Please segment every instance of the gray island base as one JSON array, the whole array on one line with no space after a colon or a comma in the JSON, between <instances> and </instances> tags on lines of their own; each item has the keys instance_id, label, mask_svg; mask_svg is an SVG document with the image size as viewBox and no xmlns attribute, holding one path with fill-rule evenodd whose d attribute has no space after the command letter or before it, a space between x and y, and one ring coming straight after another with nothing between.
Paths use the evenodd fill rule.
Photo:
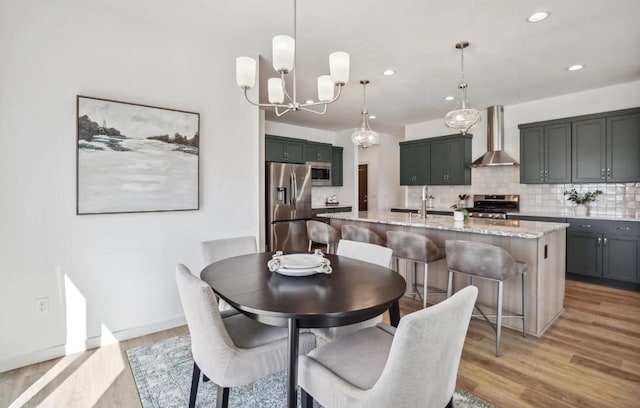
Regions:
<instances>
[{"instance_id":1,"label":"gray island base","mask_svg":"<svg viewBox=\"0 0 640 408\"><path fill-rule=\"evenodd\" d=\"M455 222L451 216L440 216L430 215L425 219L420 219L417 215L387 212L343 213L321 214L317 216L329 218L332 225L340 231L342 225L350 224L368 228L385 238L387 231L405 231L427 236L443 248L445 240L455 239L481 242L504 248L518 261L526 263L528 267L526 279L527 307L527 333L539 337L551 326L562 313L565 288L566 229L569 224L525 221L476 219L472 218L463 222ZM504 282L504 314L521 313L521 280L513 278ZM494 313L497 302L497 286L492 282L476 279L473 284L480 288L478 303L487 306L487 313ZM445 260L430 264L428 286L446 290L448 274ZM521 320L503 317L503 326L521 331ZM454 284L456 291L469 284L469 278L456 273ZM409 289L412 285L410 268L401 261L400 266L400 273L404 275ZM429 302L437 302L443 299L445 295L429 294ZM418 280L421 285L422 269L418 270Z\"/></svg>"}]
</instances>

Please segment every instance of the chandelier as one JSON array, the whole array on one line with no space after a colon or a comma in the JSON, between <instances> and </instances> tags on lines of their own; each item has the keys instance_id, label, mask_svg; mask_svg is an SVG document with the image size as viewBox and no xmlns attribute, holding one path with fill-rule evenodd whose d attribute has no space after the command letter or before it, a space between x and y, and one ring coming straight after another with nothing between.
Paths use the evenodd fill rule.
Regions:
<instances>
[{"instance_id":1,"label":"chandelier","mask_svg":"<svg viewBox=\"0 0 640 408\"><path fill-rule=\"evenodd\" d=\"M470 129L477 125L481 120L479 111L475 109L466 107L468 103L467 101L466 90L468 85L464 80L464 48L469 47L469 42L463 41L458 43L454 46L461 51L461 80L458 86L459 90L459 99L455 109L446 114L444 120L447 127L455 129L464 135Z\"/></svg>"},{"instance_id":2,"label":"chandelier","mask_svg":"<svg viewBox=\"0 0 640 408\"><path fill-rule=\"evenodd\" d=\"M361 147L366 148L370 146L379 144L379 135L374 131L370 129L369 122L369 114L366 107L366 86L369 82L369 80L361 80L360 83L363 87L363 109L361 113L362 117L362 121L361 128L355 131L352 135L352 142L356 145Z\"/></svg>"},{"instance_id":3,"label":"chandelier","mask_svg":"<svg viewBox=\"0 0 640 408\"><path fill-rule=\"evenodd\" d=\"M296 59L296 0L293 0L293 37L282 35L274 36L272 42L272 55L273 67L279 76L268 79L268 97L269 103L254 103L248 96L248 90L255 85L257 66L256 60L250 57L237 57L236 62L236 81L238 86L243 89L246 100L253 105L260 107L273 107L277 116L281 116L288 112L301 110L318 114L324 114L327 109L327 105L334 102L340 97L342 88L349 81L349 72L350 58L347 52L333 52L329 56L330 75L322 75L317 78L318 101L308 101L300 104L297 100L296 77L295 63ZM291 72L293 76L291 94L287 91L285 76ZM334 96L334 87L338 88L337 95ZM311 109L318 106L321 110Z\"/></svg>"}]
</instances>

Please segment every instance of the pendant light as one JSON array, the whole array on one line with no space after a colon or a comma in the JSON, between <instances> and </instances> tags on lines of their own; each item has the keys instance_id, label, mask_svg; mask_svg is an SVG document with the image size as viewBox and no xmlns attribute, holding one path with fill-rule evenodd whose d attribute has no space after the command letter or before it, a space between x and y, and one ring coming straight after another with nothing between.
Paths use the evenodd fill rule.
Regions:
<instances>
[{"instance_id":1,"label":"pendant light","mask_svg":"<svg viewBox=\"0 0 640 408\"><path fill-rule=\"evenodd\" d=\"M446 114L444 120L447 127L458 130L461 134L465 134L470 129L477 125L481 119L479 111L475 109L466 107L468 106L466 90L468 85L464 80L464 48L469 47L469 42L463 41L458 43L454 46L461 51L461 80L458 87L459 89L459 99L455 109Z\"/></svg>"},{"instance_id":2,"label":"pendant light","mask_svg":"<svg viewBox=\"0 0 640 408\"><path fill-rule=\"evenodd\" d=\"M377 145L379 144L379 135L374 131L370 129L369 122L369 114L366 107L366 86L371 81L367 80L361 80L360 83L363 87L363 109L361 113L362 117L361 129L355 131L352 135L352 142L356 145L360 147L366 148L370 146Z\"/></svg>"}]
</instances>

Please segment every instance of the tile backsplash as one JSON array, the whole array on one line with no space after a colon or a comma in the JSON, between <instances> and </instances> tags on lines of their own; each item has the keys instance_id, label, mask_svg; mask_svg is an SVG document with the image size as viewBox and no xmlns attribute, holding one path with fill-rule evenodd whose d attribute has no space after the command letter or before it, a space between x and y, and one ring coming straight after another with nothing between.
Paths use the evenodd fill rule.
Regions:
<instances>
[{"instance_id":1,"label":"tile backsplash","mask_svg":"<svg viewBox=\"0 0 640 408\"><path fill-rule=\"evenodd\" d=\"M472 186L429 186L429 192L434 198L434 208L446 208L458 202L458 194L520 194L520 211L543 212L571 212L574 204L567 200L563 193L567 190L574 188L581 193L598 190L604 192L590 206L590 215L609 216L640 217L640 183L575 184L520 184L520 167L510 167L472 168ZM422 187L407 187L407 207L419 207ZM473 200L469 199L468 206L472 205Z\"/></svg>"}]
</instances>

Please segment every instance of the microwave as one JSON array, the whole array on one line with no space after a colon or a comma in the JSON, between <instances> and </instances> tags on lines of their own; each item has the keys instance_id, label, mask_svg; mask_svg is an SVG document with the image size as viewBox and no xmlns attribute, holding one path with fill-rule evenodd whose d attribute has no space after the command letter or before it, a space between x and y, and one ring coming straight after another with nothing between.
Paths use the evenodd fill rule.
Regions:
<instances>
[{"instance_id":1,"label":"microwave","mask_svg":"<svg viewBox=\"0 0 640 408\"><path fill-rule=\"evenodd\" d=\"M319 162L308 163L311 167L311 172L312 186L332 186L331 175L331 163Z\"/></svg>"}]
</instances>

